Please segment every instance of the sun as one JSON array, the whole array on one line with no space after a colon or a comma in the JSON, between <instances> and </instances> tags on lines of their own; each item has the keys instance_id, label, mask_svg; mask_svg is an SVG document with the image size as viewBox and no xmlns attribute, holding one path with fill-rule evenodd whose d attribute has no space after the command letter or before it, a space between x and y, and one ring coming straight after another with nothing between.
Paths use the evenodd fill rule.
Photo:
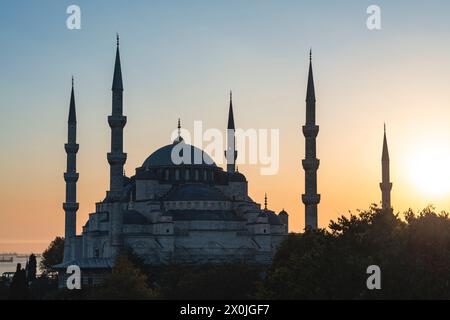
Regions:
<instances>
[{"instance_id":1,"label":"sun","mask_svg":"<svg viewBox=\"0 0 450 320\"><path fill-rule=\"evenodd\" d=\"M415 150L408 158L408 175L410 178L412 183L425 195L431 197L436 197L445 195L450 193L450 155L449 148L446 148L446 145L439 146L435 144L425 144L419 147L415 145Z\"/></svg>"}]
</instances>

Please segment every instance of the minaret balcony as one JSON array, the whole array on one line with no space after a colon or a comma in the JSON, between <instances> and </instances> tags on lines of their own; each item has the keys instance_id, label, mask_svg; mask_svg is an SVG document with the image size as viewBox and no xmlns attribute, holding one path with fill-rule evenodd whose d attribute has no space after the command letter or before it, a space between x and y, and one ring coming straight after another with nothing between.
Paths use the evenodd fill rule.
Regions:
<instances>
[{"instance_id":1,"label":"minaret balcony","mask_svg":"<svg viewBox=\"0 0 450 320\"><path fill-rule=\"evenodd\" d=\"M313 158L311 159L306 159L302 160L302 165L304 170L306 171L313 170L317 170L319 166L321 160Z\"/></svg>"},{"instance_id":2,"label":"minaret balcony","mask_svg":"<svg viewBox=\"0 0 450 320\"><path fill-rule=\"evenodd\" d=\"M124 165L126 161L127 157L127 154L125 153L108 153L107 156L108 163L111 165Z\"/></svg>"},{"instance_id":3,"label":"minaret balcony","mask_svg":"<svg viewBox=\"0 0 450 320\"><path fill-rule=\"evenodd\" d=\"M303 135L306 137L317 137L317 136L319 132L319 126L315 125L306 125L302 127Z\"/></svg>"},{"instance_id":4,"label":"minaret balcony","mask_svg":"<svg viewBox=\"0 0 450 320\"><path fill-rule=\"evenodd\" d=\"M71 154L76 154L78 152L79 148L79 144L73 143L68 143L64 145L66 153L68 154L73 153Z\"/></svg>"},{"instance_id":5,"label":"minaret balcony","mask_svg":"<svg viewBox=\"0 0 450 320\"><path fill-rule=\"evenodd\" d=\"M380 187L382 191L391 191L392 187L392 183L388 182L382 182L381 184L380 182Z\"/></svg>"},{"instance_id":6,"label":"minaret balcony","mask_svg":"<svg viewBox=\"0 0 450 320\"><path fill-rule=\"evenodd\" d=\"M79 203L63 203L63 209L66 211L77 211L79 207Z\"/></svg>"},{"instance_id":7,"label":"minaret balcony","mask_svg":"<svg viewBox=\"0 0 450 320\"><path fill-rule=\"evenodd\" d=\"M65 182L77 182L79 177L79 173L75 172L68 172L64 173L64 178Z\"/></svg>"},{"instance_id":8,"label":"minaret balcony","mask_svg":"<svg viewBox=\"0 0 450 320\"><path fill-rule=\"evenodd\" d=\"M108 116L108 122L110 127L113 128L118 128L116 127L122 128L126 125L127 119L127 117L122 115L111 115L113 116Z\"/></svg>"},{"instance_id":9,"label":"minaret balcony","mask_svg":"<svg viewBox=\"0 0 450 320\"><path fill-rule=\"evenodd\" d=\"M302 197L302 202L306 205L317 205L320 201L320 195L318 194L303 194Z\"/></svg>"}]
</instances>

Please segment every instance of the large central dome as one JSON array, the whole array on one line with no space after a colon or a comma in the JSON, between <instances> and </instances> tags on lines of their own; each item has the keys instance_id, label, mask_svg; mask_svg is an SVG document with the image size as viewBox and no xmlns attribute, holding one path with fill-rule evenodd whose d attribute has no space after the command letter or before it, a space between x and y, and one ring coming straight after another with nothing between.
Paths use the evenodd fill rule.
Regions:
<instances>
[{"instance_id":1,"label":"large central dome","mask_svg":"<svg viewBox=\"0 0 450 320\"><path fill-rule=\"evenodd\" d=\"M154 152L143 162L143 167L171 166L180 165L172 161L172 152L175 156L179 155L181 159L187 159L187 163L180 163L186 165L205 165L216 166L216 165L210 156L202 150L196 147L186 143L182 142L178 143L174 143L160 148ZM191 157L184 157L183 152L189 150ZM175 146L177 148L174 150Z\"/></svg>"}]
</instances>

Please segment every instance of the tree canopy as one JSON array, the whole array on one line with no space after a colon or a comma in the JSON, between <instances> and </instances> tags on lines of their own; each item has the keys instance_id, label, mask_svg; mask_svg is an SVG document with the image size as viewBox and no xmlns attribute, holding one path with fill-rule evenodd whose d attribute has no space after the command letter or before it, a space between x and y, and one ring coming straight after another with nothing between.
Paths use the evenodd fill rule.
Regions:
<instances>
[{"instance_id":1,"label":"tree canopy","mask_svg":"<svg viewBox=\"0 0 450 320\"><path fill-rule=\"evenodd\" d=\"M40 263L40 267L43 272L48 274L53 272L52 266L59 264L63 261L64 251L64 237L56 237L50 244L48 248L44 251L42 255L42 259Z\"/></svg>"},{"instance_id":2,"label":"tree canopy","mask_svg":"<svg viewBox=\"0 0 450 320\"><path fill-rule=\"evenodd\" d=\"M278 299L450 299L450 220L447 213L436 213L433 207L427 207L416 216L411 209L405 213L403 220L389 210L385 211L373 206L368 210L360 212L358 216L342 217L330 223L329 230L309 230L302 234L292 234L280 247L275 257L263 289L259 292L260 297ZM381 290L369 290L366 285L366 279L371 276L366 272L369 265L378 265L381 270Z\"/></svg>"},{"instance_id":3,"label":"tree canopy","mask_svg":"<svg viewBox=\"0 0 450 320\"><path fill-rule=\"evenodd\" d=\"M91 295L91 298L96 299L121 300L131 300L154 299L158 297L157 292L147 287L147 276L141 272L141 270L133 264L127 255L119 255L116 260L111 273L98 288L93 288Z\"/></svg>"}]
</instances>

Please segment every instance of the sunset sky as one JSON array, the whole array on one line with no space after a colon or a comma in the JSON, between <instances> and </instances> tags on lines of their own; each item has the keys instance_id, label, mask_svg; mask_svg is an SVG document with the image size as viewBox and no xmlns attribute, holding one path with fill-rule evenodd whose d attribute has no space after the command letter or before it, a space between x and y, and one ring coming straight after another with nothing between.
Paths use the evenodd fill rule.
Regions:
<instances>
[{"instance_id":1,"label":"sunset sky","mask_svg":"<svg viewBox=\"0 0 450 320\"><path fill-rule=\"evenodd\" d=\"M239 166L239 171L247 175L251 198L261 203L267 191L269 207L277 212L284 208L290 215L290 231L301 231L304 226L304 207L300 199L304 186L304 173L300 163L304 153L304 138L300 129L305 120L305 100L309 48L313 48L313 62L317 101L318 157L321 161L318 173L318 188L322 198L319 207L319 226L324 227L339 215L380 202L381 158L383 125L386 121L391 164L392 201L395 211L404 211L409 207L420 209L431 203L441 210L450 210L450 25L448 21L449 1L298 1L233 0L229 1L143 1L78 0L72 1L3 1L0 19L0 251L41 252L55 236L64 234L64 179L66 155L63 147L66 140L71 75L74 74L80 150L78 154L78 196L80 207L77 218L78 233L97 202L103 200L109 183L109 168L106 158L110 143L110 130L106 118L111 112L111 86L115 53L115 33L120 32L122 67L124 86L124 112L128 118L124 133L127 175L131 175L154 150L171 142L170 137L180 116L184 128L191 130L195 120L202 120L204 128L226 129L229 89L233 90L235 126L245 129L280 129L280 172L275 176L261 176L258 166ZM381 6L382 30L371 31L366 28L367 8L371 3ZM68 30L66 9L71 3L81 7L81 30Z\"/></svg>"}]
</instances>

